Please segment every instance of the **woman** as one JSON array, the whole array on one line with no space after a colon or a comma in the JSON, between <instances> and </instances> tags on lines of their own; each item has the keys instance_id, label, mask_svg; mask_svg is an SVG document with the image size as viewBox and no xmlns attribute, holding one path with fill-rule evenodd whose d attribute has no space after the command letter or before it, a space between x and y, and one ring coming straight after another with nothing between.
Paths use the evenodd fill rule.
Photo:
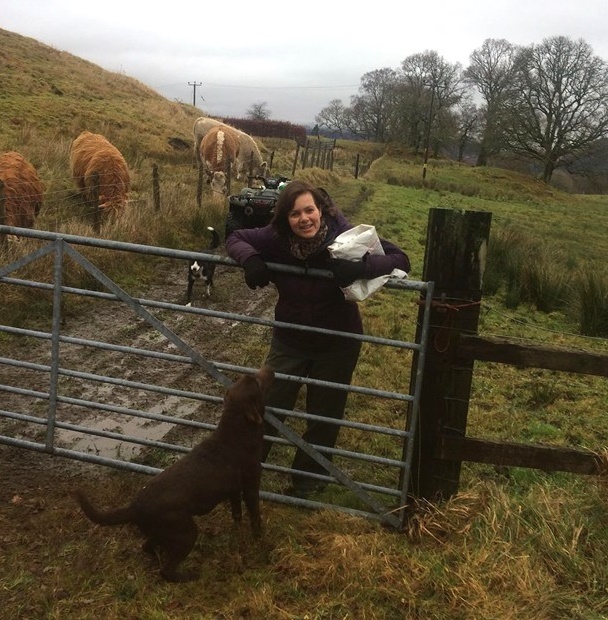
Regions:
<instances>
[{"instance_id":1,"label":"woman","mask_svg":"<svg viewBox=\"0 0 608 620\"><path fill-rule=\"evenodd\" d=\"M227 253L243 267L247 285L252 289L274 283L279 293L274 315L277 321L358 334L363 333L361 316L356 302L346 300L340 288L362 278L369 279L388 274L396 268L409 272L411 265L406 254L391 242L381 240L385 255L367 255L358 261L331 259L327 247L343 232L353 227L331 200L325 191L302 181L295 180L288 183L278 197L272 222L263 228L235 230L226 238ZM360 341L342 337L275 326L269 352L266 361L276 372L349 385L357 362L361 346ZM347 395L344 390L313 385L306 385L306 409L308 413L334 419L343 418ZM302 384L276 379L267 397L267 406L292 410ZM307 427L302 439L311 444L333 448L338 435L339 425L307 420ZM333 279L317 278L280 272L270 272L265 262L283 263L308 268L329 269L334 275ZM293 473L290 494L303 497L323 486L316 480ZM325 474L326 470L298 448L292 466L293 470ZM266 435L276 435L275 428L266 423ZM264 460L272 446L272 442L266 442ZM324 454L330 461L332 455Z\"/></svg>"}]
</instances>

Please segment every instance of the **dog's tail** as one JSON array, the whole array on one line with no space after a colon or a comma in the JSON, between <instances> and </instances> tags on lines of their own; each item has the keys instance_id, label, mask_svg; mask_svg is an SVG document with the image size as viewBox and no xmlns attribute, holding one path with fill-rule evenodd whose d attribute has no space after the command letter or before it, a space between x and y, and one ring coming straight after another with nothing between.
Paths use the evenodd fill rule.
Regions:
<instances>
[{"instance_id":1,"label":"dog's tail","mask_svg":"<svg viewBox=\"0 0 608 620\"><path fill-rule=\"evenodd\" d=\"M209 248L210 249L216 249L220 244L220 238L219 233L212 227L210 226L206 228L211 234L211 239L212 237L211 244Z\"/></svg>"},{"instance_id":2,"label":"dog's tail","mask_svg":"<svg viewBox=\"0 0 608 620\"><path fill-rule=\"evenodd\" d=\"M101 511L94 507L81 489L75 491L75 496L81 508L87 517L92 521L100 525L114 525L125 524L133 522L134 514L132 507L128 506L111 511Z\"/></svg>"}]
</instances>

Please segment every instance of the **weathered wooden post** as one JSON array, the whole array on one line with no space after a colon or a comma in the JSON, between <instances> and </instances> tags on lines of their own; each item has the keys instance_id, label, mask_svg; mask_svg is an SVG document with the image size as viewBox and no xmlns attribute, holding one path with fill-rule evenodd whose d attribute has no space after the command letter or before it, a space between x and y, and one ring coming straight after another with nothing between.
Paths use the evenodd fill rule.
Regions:
<instances>
[{"instance_id":1,"label":"weathered wooden post","mask_svg":"<svg viewBox=\"0 0 608 620\"><path fill-rule=\"evenodd\" d=\"M328 168L328 146L329 145L325 144L322 149L322 156L318 159L318 163L320 158L320 162L319 167L324 170ZM320 151L321 149L321 145L319 145Z\"/></svg>"},{"instance_id":2,"label":"weathered wooden post","mask_svg":"<svg viewBox=\"0 0 608 620\"><path fill-rule=\"evenodd\" d=\"M296 150L293 164L292 169L291 176L294 176L296 171L299 154L300 148L300 143L296 141Z\"/></svg>"},{"instance_id":3,"label":"weathered wooden post","mask_svg":"<svg viewBox=\"0 0 608 620\"><path fill-rule=\"evenodd\" d=\"M356 157L355 163L355 167L354 178L357 179L358 179L359 172L360 158L360 154L357 154Z\"/></svg>"},{"instance_id":4,"label":"weathered wooden post","mask_svg":"<svg viewBox=\"0 0 608 620\"><path fill-rule=\"evenodd\" d=\"M492 213L434 208L429 211L426 247L422 281L433 281L435 285L420 403L418 430L415 440L409 489L414 496L432 501L446 499L458 491L461 461L441 459L441 437L450 435L465 436L472 377L473 363L456 362L457 344L459 333L476 333L479 319L482 281ZM422 323L422 305L418 319L419 330ZM413 367L412 382L415 371Z\"/></svg>"},{"instance_id":5,"label":"weathered wooden post","mask_svg":"<svg viewBox=\"0 0 608 620\"><path fill-rule=\"evenodd\" d=\"M312 149L313 154L311 160L311 167L320 167L321 151L322 146L318 140L317 143L313 145Z\"/></svg>"},{"instance_id":6,"label":"weathered wooden post","mask_svg":"<svg viewBox=\"0 0 608 620\"><path fill-rule=\"evenodd\" d=\"M304 152L302 154L302 169L306 169L308 160L309 153L309 149L310 147L308 139L307 140L304 148Z\"/></svg>"},{"instance_id":7,"label":"weathered wooden post","mask_svg":"<svg viewBox=\"0 0 608 620\"><path fill-rule=\"evenodd\" d=\"M153 197L154 207L156 211L160 211L161 206L160 199L160 187L159 180L158 165L154 162L152 169L153 193Z\"/></svg>"}]
</instances>

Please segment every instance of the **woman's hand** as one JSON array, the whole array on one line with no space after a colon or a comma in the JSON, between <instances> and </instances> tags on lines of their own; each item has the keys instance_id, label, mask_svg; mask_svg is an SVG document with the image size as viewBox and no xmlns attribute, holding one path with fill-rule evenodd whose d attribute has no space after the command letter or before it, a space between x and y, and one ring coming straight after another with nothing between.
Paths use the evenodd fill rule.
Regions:
<instances>
[{"instance_id":1,"label":"woman's hand","mask_svg":"<svg viewBox=\"0 0 608 620\"><path fill-rule=\"evenodd\" d=\"M265 262L257 255L253 255L246 260L243 264L245 279L247 286L252 290L258 287L262 288L268 285L270 281L270 272Z\"/></svg>"},{"instance_id":2,"label":"woman's hand","mask_svg":"<svg viewBox=\"0 0 608 620\"><path fill-rule=\"evenodd\" d=\"M353 283L354 281L362 278L365 270L365 263L361 260L350 260L333 258L328 261L327 267L333 273L335 282L342 288L346 287Z\"/></svg>"}]
</instances>

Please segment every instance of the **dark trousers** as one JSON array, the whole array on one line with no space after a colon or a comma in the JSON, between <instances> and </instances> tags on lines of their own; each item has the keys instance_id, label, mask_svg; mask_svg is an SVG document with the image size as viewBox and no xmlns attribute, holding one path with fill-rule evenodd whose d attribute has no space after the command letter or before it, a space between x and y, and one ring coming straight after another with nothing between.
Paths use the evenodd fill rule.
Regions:
<instances>
[{"instance_id":1,"label":"dark trousers","mask_svg":"<svg viewBox=\"0 0 608 620\"><path fill-rule=\"evenodd\" d=\"M266 361L276 372L349 385L357 362L361 346L359 341L342 339L345 345L314 355L303 355L273 339ZM348 392L339 389L313 385L306 385L306 409L307 413L334 419L343 419ZM276 378L266 399L267 406L285 409L293 409L303 384ZM337 439L340 427L334 424L313 420L307 420L306 429L301 438L308 443L333 448ZM325 469L298 447L292 465L293 469L322 474L326 473ZM262 459L265 460L272 446L272 442L266 440ZM265 434L275 436L278 431L266 422ZM293 484L305 485L300 476ZM282 422L286 416L275 414ZM325 457L331 460L331 455L325 454Z\"/></svg>"}]
</instances>

